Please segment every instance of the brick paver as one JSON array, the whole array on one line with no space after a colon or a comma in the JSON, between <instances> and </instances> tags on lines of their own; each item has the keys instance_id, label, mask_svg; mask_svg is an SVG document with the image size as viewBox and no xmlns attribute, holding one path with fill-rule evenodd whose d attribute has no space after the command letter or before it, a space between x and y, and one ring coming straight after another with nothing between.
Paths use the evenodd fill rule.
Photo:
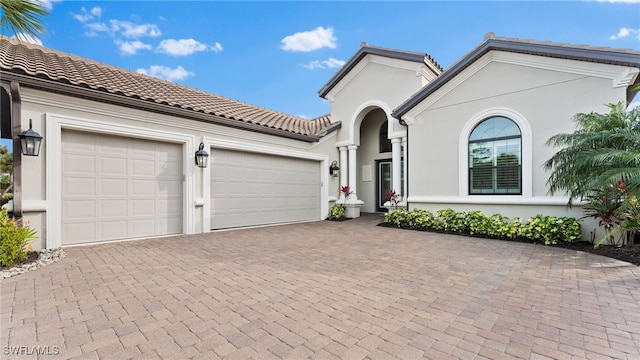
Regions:
<instances>
[{"instance_id":1,"label":"brick paver","mask_svg":"<svg viewBox=\"0 0 640 360\"><path fill-rule=\"evenodd\" d=\"M640 359L640 267L590 254L541 246L376 227L381 217L372 215L345 222L318 222L69 248L65 260L1 282L1 344L4 358L95 359L99 358L194 359L230 358L407 359Z\"/></svg>"}]
</instances>

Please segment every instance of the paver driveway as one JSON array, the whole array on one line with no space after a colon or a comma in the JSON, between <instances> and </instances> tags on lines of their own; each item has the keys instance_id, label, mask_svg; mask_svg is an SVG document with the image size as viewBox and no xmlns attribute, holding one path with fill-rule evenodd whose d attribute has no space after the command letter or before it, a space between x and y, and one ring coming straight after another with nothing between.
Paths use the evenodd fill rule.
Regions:
<instances>
[{"instance_id":1,"label":"paver driveway","mask_svg":"<svg viewBox=\"0 0 640 360\"><path fill-rule=\"evenodd\" d=\"M250 358L387 359L391 358L530 359L640 359L640 268L620 261L584 253L523 244L375 227L380 218L370 215L356 220L339 223L319 222L71 248L62 261L28 274L1 281L1 309L3 355L17 351L32 359L37 351L59 354L50 358L162 358L177 359Z\"/></svg>"}]
</instances>

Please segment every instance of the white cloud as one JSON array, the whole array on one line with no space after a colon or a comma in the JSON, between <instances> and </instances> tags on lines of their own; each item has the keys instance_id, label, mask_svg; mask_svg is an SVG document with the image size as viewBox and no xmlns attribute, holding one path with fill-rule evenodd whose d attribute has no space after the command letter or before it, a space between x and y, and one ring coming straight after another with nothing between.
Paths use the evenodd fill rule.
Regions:
<instances>
[{"instance_id":1,"label":"white cloud","mask_svg":"<svg viewBox=\"0 0 640 360\"><path fill-rule=\"evenodd\" d=\"M628 107L627 108L628 111L633 109L637 107L640 107L640 101L635 101L631 103L630 103Z\"/></svg>"},{"instance_id":2,"label":"white cloud","mask_svg":"<svg viewBox=\"0 0 640 360\"><path fill-rule=\"evenodd\" d=\"M162 79L172 81L179 81L195 75L195 74L185 69L181 66L173 69L168 67L157 65L152 65L150 68L146 69L141 68L136 70L137 73L143 74Z\"/></svg>"},{"instance_id":3,"label":"white cloud","mask_svg":"<svg viewBox=\"0 0 640 360\"><path fill-rule=\"evenodd\" d=\"M309 117L307 115L301 114L297 116L297 117L307 120L309 120Z\"/></svg>"},{"instance_id":4,"label":"white cloud","mask_svg":"<svg viewBox=\"0 0 640 360\"><path fill-rule=\"evenodd\" d=\"M309 63L302 66L304 67L311 70L327 68L337 68L342 67L345 63L345 61L336 59L334 58L329 58L329 59L321 61L318 60L312 61Z\"/></svg>"},{"instance_id":5,"label":"white cloud","mask_svg":"<svg viewBox=\"0 0 640 360\"><path fill-rule=\"evenodd\" d=\"M116 31L120 31L122 35L128 38L137 38L146 36L151 37L156 37L161 35L161 32L157 26L153 24L143 24L137 25L127 21L114 20L110 20L111 27Z\"/></svg>"},{"instance_id":6,"label":"white cloud","mask_svg":"<svg viewBox=\"0 0 640 360\"><path fill-rule=\"evenodd\" d=\"M624 27L619 29L618 33L615 35L610 36L610 40L616 40L628 37L630 35L635 35L640 41L640 29L633 29Z\"/></svg>"},{"instance_id":7,"label":"white cloud","mask_svg":"<svg viewBox=\"0 0 640 360\"><path fill-rule=\"evenodd\" d=\"M85 34L89 36L94 36L100 33L106 33L112 35L118 33L123 36L129 38L152 37L156 37L162 34L158 27L153 24L134 24L128 21L115 20L113 19L109 21L108 25L102 22L85 23L85 27L89 30Z\"/></svg>"},{"instance_id":8,"label":"white cloud","mask_svg":"<svg viewBox=\"0 0 640 360\"><path fill-rule=\"evenodd\" d=\"M42 46L43 44L41 40L30 35L25 33L18 33L11 37L20 41L38 45Z\"/></svg>"},{"instance_id":9,"label":"white cloud","mask_svg":"<svg viewBox=\"0 0 640 360\"><path fill-rule=\"evenodd\" d=\"M216 43L212 46L202 43L193 39L167 39L161 41L156 50L161 53L163 53L174 56L183 56L190 55L196 52L205 51L209 50L218 52L222 51L222 47L220 43Z\"/></svg>"},{"instance_id":10,"label":"white cloud","mask_svg":"<svg viewBox=\"0 0 640 360\"><path fill-rule=\"evenodd\" d=\"M119 40L114 41L118 46L121 54L126 55L135 55L138 50L151 50L152 46L137 40L132 42L127 42Z\"/></svg>"},{"instance_id":11,"label":"white cloud","mask_svg":"<svg viewBox=\"0 0 640 360\"><path fill-rule=\"evenodd\" d=\"M102 13L102 9L99 7L93 7L92 9L88 10L84 7L81 8L81 13L79 14L74 14L73 17L80 22L83 23L90 21L97 17L99 18L100 17Z\"/></svg>"},{"instance_id":12,"label":"white cloud","mask_svg":"<svg viewBox=\"0 0 640 360\"><path fill-rule=\"evenodd\" d=\"M336 39L333 28L324 28L320 26L311 31L300 32L287 36L281 40L281 49L293 52L309 52L326 47L331 48L336 48Z\"/></svg>"},{"instance_id":13,"label":"white cloud","mask_svg":"<svg viewBox=\"0 0 640 360\"><path fill-rule=\"evenodd\" d=\"M63 0L40 0L40 5L46 10L51 11L53 7L53 3L60 2Z\"/></svg>"}]
</instances>

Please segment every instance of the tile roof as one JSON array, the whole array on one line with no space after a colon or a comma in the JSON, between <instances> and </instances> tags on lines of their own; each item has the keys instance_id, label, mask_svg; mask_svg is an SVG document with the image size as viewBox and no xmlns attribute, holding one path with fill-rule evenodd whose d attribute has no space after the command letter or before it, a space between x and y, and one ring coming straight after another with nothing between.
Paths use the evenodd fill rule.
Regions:
<instances>
[{"instance_id":1,"label":"tile roof","mask_svg":"<svg viewBox=\"0 0 640 360\"><path fill-rule=\"evenodd\" d=\"M496 37L494 33L489 32L485 36L483 42L463 57L433 81L419 91L393 111L392 116L399 119L410 110L477 60L492 50L518 53L564 59L633 67L640 68L640 51L629 49L619 49L613 48L550 42L544 41L526 40L515 38ZM629 86L627 93L627 100L630 101L638 91ZM637 77L636 84L640 83L640 77Z\"/></svg>"},{"instance_id":2,"label":"tile roof","mask_svg":"<svg viewBox=\"0 0 640 360\"><path fill-rule=\"evenodd\" d=\"M165 106L168 113L176 108L202 114L214 115L211 121L216 122L215 117L238 121L238 127L260 132L261 128L269 129L268 133L286 136L286 133L295 134L300 140L316 141L323 132L335 129L339 124L332 124L328 115L309 120L285 114L163 80L40 46L2 37L0 41L0 72L24 75L30 78L42 79L69 85L75 88L89 89L131 99L137 99ZM234 122L227 121L223 124L234 126Z\"/></svg>"}]
</instances>

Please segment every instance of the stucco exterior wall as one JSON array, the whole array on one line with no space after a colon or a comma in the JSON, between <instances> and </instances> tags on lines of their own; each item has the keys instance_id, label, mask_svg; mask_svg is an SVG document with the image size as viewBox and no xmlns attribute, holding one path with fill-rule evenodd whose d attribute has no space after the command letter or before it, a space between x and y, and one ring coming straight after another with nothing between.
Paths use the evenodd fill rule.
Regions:
<instances>
[{"instance_id":1,"label":"stucco exterior wall","mask_svg":"<svg viewBox=\"0 0 640 360\"><path fill-rule=\"evenodd\" d=\"M46 215L51 210L47 192L47 183L50 179L47 173L47 147L59 146L47 131L47 119L56 118L70 119L91 124L91 131L98 131L94 126L123 129L115 135L141 137L137 132L155 134L156 140L163 141L161 133L171 134L172 138L180 137L189 140L193 147L183 146L185 169L185 182L191 184L185 189L191 189L193 199L201 198L208 202L204 192L206 184L203 180L203 173L209 169L201 169L192 165L194 161L194 153L202 140L214 147L205 149L214 157L216 142L249 144L259 151L273 151L279 153L306 153L316 159L322 159L322 200L327 203L323 208L328 209L329 196L336 196L328 190L338 189L339 184L338 179L327 175L330 162L339 158L335 142L336 133L332 133L315 143L310 143L185 119L60 95L22 87L21 91L22 103L21 123L24 130L28 127L29 119L33 119L33 129L44 137L39 157L22 157L23 197L24 219L29 221L38 234L38 239L32 243L36 249L44 248L47 240ZM203 219L208 215L201 205L188 204L183 211L192 212L193 223L184 232L189 233L207 232L203 225ZM138 129L135 135L129 134L127 129ZM317 218L324 218L327 214L319 214ZM1 84L8 89L8 84Z\"/></svg>"},{"instance_id":2,"label":"stucco exterior wall","mask_svg":"<svg viewBox=\"0 0 640 360\"><path fill-rule=\"evenodd\" d=\"M331 113L332 121L342 121L343 127L338 131L337 143L343 145L360 144L359 134L359 126L364 116L371 110L375 108L380 108L390 115L393 109L404 101L421 87L424 79L417 71L421 66L420 64L403 62L398 61L384 64L363 60L356 69L352 70L353 76L348 79L343 79L340 85L331 91L330 95L333 100L331 104ZM393 131L390 132L390 137L394 136L395 131L399 137L401 132L405 129L392 121ZM346 81L346 85L341 84Z\"/></svg>"},{"instance_id":3,"label":"stucco exterior wall","mask_svg":"<svg viewBox=\"0 0 640 360\"><path fill-rule=\"evenodd\" d=\"M488 213L501 213L508 216L528 217L539 213L578 217L582 215L580 208L566 209L567 200L560 194L550 197L546 183L548 175L542 165L558 150L544 145L553 134L574 132L574 124L571 119L577 112L608 112L606 104L626 100L626 86L616 86L615 79L604 75L596 75L595 69L601 66L602 73L613 74L623 71L612 66L557 59L538 58L514 53L493 60L490 53L432 94L414 109L414 122L408 130L409 172L409 206L434 210L449 207L459 210L482 210ZM490 196L468 196L467 151L468 134L476 124L486 118L495 115L508 116L522 124L523 142L523 195ZM589 238L593 224L585 224L585 238Z\"/></svg>"}]
</instances>

